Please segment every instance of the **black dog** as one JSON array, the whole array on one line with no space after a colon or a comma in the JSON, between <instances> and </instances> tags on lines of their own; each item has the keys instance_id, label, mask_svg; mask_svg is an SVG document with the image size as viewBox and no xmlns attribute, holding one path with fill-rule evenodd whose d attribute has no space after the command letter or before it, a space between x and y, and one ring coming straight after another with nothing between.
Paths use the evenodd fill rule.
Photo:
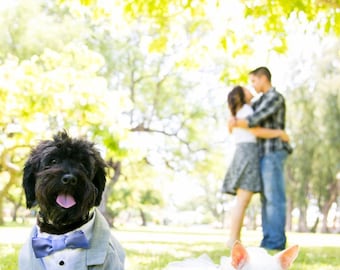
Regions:
<instances>
[{"instance_id":1,"label":"black dog","mask_svg":"<svg viewBox=\"0 0 340 270\"><path fill-rule=\"evenodd\" d=\"M86 224L96 215L96 219L101 218L100 222L95 220L93 226L102 229L104 220L98 210L90 212L92 208L100 204L106 181L105 164L98 151L94 148L94 144L85 140L79 139L73 139L68 136L66 132L61 132L54 136L54 139L41 142L32 152L24 168L23 185L26 197L26 201L28 209L38 204L40 209L37 220L39 233L45 233L53 235L62 235L75 230ZM113 240L120 262L119 266L124 264L124 252L116 240ZM114 269L123 269L116 266ZM105 221L108 232L108 227Z\"/></svg>"},{"instance_id":2,"label":"black dog","mask_svg":"<svg viewBox=\"0 0 340 270\"><path fill-rule=\"evenodd\" d=\"M57 234L63 234L76 228L87 222L89 218L89 210L100 203L106 180L105 175L105 163L98 152L94 149L93 144L84 140L74 140L68 137L67 133L60 133L55 136L53 141L44 141L37 146L31 153L31 155L25 165L24 172L23 184L26 196L27 207L30 208L36 204L40 205L40 210L38 224L42 232Z\"/></svg>"}]
</instances>

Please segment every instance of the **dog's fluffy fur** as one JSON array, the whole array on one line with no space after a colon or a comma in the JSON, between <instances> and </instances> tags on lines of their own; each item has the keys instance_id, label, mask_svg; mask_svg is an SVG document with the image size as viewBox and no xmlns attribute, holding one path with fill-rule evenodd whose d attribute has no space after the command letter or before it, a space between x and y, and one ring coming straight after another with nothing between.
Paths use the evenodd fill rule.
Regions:
<instances>
[{"instance_id":1,"label":"dog's fluffy fur","mask_svg":"<svg viewBox=\"0 0 340 270\"><path fill-rule=\"evenodd\" d=\"M42 141L32 152L24 167L23 186L25 191L27 207L30 208L37 204L40 208L38 223L41 231L54 234L63 234L74 229L79 227L88 221L90 209L99 205L105 185L105 163L92 143L81 139L72 139L64 132L55 135L53 140ZM56 203L56 199L59 194L67 194L73 196L76 202L73 207L65 209ZM66 183L61 180L66 175L72 175L72 181Z\"/></svg>"},{"instance_id":2,"label":"dog's fluffy fur","mask_svg":"<svg viewBox=\"0 0 340 270\"><path fill-rule=\"evenodd\" d=\"M19 257L19 270L56 269L53 260L61 255L69 260L65 265L71 265L80 261L82 265L87 265L85 269L103 269L124 270L125 253L118 241L111 234L110 229L105 219L95 207L100 204L105 185L105 163L92 143L82 139L72 139L64 131L54 136L53 140L42 141L38 146L33 149L24 167L23 184L27 207L31 208L37 205L39 209L37 220L38 226L34 226L30 238L22 248ZM81 249L74 253L68 248L62 250L57 254L52 253L50 258L36 258L33 252L32 240L38 233L51 236L60 235L82 228L88 224L92 224L89 249ZM64 269L70 269L65 266Z\"/></svg>"}]
</instances>

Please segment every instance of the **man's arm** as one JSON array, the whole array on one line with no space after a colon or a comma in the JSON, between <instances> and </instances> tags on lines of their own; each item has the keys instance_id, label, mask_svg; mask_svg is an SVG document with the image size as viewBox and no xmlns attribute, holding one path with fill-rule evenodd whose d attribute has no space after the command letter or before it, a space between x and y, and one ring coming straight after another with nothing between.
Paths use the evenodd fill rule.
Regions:
<instances>
[{"instance_id":1,"label":"man's arm","mask_svg":"<svg viewBox=\"0 0 340 270\"><path fill-rule=\"evenodd\" d=\"M237 119L233 117L229 121L228 125L229 131L231 134L233 127L238 127L247 129L253 134L257 137L260 138L266 139L279 138L283 141L285 142L289 142L289 137L287 133L283 130L277 129L271 129L258 127L250 128L248 126L248 120L244 119Z\"/></svg>"},{"instance_id":2,"label":"man's arm","mask_svg":"<svg viewBox=\"0 0 340 270\"><path fill-rule=\"evenodd\" d=\"M282 95L272 93L264 99L256 109L253 115L247 117L247 123L244 123L240 122L240 125L245 124L249 127L254 127L258 126L261 122L269 117L278 111L282 106L284 102Z\"/></svg>"},{"instance_id":3,"label":"man's arm","mask_svg":"<svg viewBox=\"0 0 340 270\"><path fill-rule=\"evenodd\" d=\"M256 127L254 128L249 128L248 130L257 137L260 138L266 139L279 138L283 141L285 142L289 142L289 137L287 133L283 130L277 129L272 129Z\"/></svg>"},{"instance_id":4,"label":"man's arm","mask_svg":"<svg viewBox=\"0 0 340 270\"><path fill-rule=\"evenodd\" d=\"M229 121L228 125L230 130L235 127L246 128L250 128L255 127L259 125L261 121L265 120L267 118L278 111L281 107L284 101L283 97L277 94L276 94L269 96L263 100L259 106L252 115L244 119L240 119L232 118Z\"/></svg>"}]
</instances>

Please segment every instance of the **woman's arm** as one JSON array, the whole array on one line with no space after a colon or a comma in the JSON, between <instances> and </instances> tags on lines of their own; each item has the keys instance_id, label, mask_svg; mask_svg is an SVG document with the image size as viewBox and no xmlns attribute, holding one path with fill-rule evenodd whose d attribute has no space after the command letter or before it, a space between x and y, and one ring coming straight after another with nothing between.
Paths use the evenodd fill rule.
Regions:
<instances>
[{"instance_id":1,"label":"woman's arm","mask_svg":"<svg viewBox=\"0 0 340 270\"><path fill-rule=\"evenodd\" d=\"M282 141L287 142L289 141L289 137L287 133L283 130L277 129L272 129L256 127L254 128L249 128L248 130L257 137L265 139L280 138Z\"/></svg>"}]
</instances>

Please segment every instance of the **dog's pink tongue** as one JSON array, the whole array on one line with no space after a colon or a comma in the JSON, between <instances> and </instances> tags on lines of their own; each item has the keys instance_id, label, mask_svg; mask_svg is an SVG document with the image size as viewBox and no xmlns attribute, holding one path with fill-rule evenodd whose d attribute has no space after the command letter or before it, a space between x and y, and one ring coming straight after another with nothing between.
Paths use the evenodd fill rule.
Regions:
<instances>
[{"instance_id":1,"label":"dog's pink tongue","mask_svg":"<svg viewBox=\"0 0 340 270\"><path fill-rule=\"evenodd\" d=\"M69 208L75 205L76 203L74 198L73 197L73 196L66 194L59 194L56 199L56 201L61 207L65 208Z\"/></svg>"}]
</instances>

